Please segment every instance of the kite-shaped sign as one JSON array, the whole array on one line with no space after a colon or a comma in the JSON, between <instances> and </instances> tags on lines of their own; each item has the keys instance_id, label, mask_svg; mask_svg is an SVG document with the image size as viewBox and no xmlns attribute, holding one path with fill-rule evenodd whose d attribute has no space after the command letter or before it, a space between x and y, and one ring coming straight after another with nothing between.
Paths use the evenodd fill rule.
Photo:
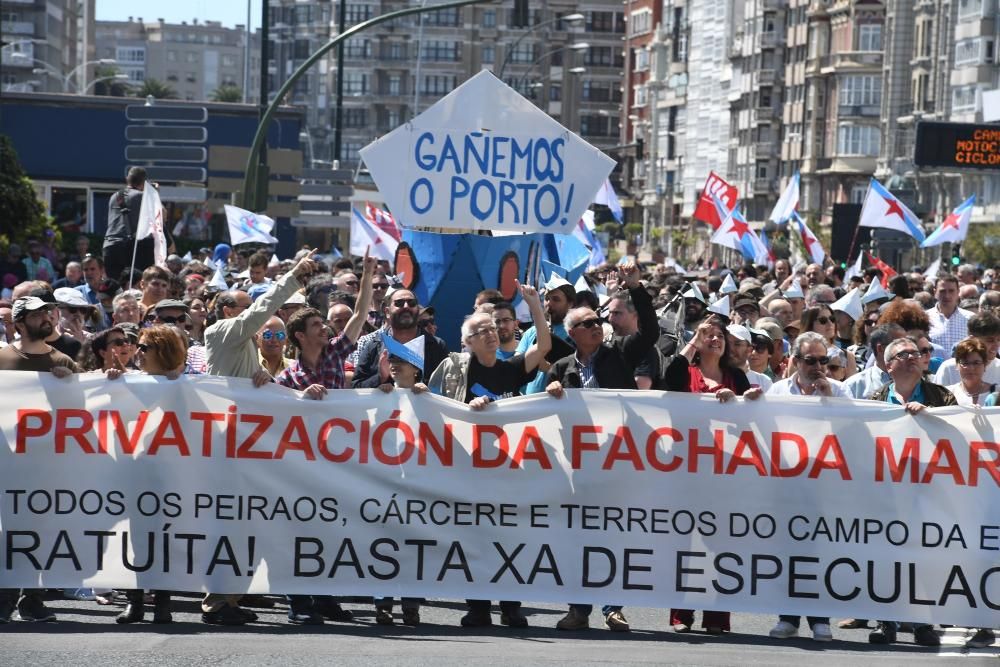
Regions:
<instances>
[{"instance_id":1,"label":"kite-shaped sign","mask_svg":"<svg viewBox=\"0 0 1000 667\"><path fill-rule=\"evenodd\" d=\"M564 127L485 69L409 122L363 148L360 154L394 216L402 225L471 230L481 229L570 234L613 168L615 161Z\"/></svg>"}]
</instances>

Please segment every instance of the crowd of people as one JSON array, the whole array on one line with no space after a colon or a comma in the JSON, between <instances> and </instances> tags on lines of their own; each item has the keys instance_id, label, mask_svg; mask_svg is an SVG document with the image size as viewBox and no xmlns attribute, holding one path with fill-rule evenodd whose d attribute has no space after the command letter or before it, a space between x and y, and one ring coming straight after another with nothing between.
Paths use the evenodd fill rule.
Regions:
<instances>
[{"instance_id":1,"label":"crowd of people","mask_svg":"<svg viewBox=\"0 0 1000 667\"><path fill-rule=\"evenodd\" d=\"M665 265L610 264L587 272L584 287L554 273L538 287L518 284L514 304L495 289L483 290L470 302L464 322L442 322L411 290L397 284L389 265L366 256L323 263L305 248L291 261L275 262L267 252L239 252L224 244L194 254L187 262L173 254L163 266L148 265L133 276L122 258L120 239L110 246L118 273L108 273L109 262L80 242L57 276L58 257L46 260L38 242L22 257L11 247L0 269L6 291L0 305L0 370L49 372L60 378L76 373L103 373L111 380L140 372L170 378L203 374L250 379L257 387L273 382L320 401L329 391L356 388L437 393L480 411L507 397L544 392L557 401L568 387L712 393L723 405L737 397L808 395L860 399L900 405L911 415L937 405L994 406L1000 399L1000 297L995 270L964 265L930 280L917 270L893 277L885 286L875 268L847 280L840 267L811 264L797 271L784 259L769 267L749 265L686 276ZM287 596L289 623L350 622L352 614L333 596ZM0 620L49 621L55 618L38 590L0 590ZM239 626L256 619L240 596L207 594L201 603L204 623ZM144 620L146 603L153 602L153 623L171 622L169 591L124 591L126 606L116 621L127 624ZM872 643L894 643L902 626L909 629L918 645L933 646L941 641L932 626L879 620L868 637ZM571 605L555 627L574 631L589 629L592 607L583 601ZM491 626L491 600L468 600L463 627ZM517 600L499 602L501 625L524 628L530 623ZM711 609L702 614L702 628L712 636L730 631L729 612ZM631 628L621 605L602 608L604 622L611 631L627 632ZM695 610L671 609L668 622L677 633L695 628ZM777 639L797 635L801 619L782 615L770 634ZM814 640L832 640L830 618L807 618ZM402 598L402 623L420 624L420 599ZM376 623L394 624L393 598L376 599ZM443 326L460 329L461 349L453 350L436 334ZM982 628L969 643L986 647L996 640L992 628ZM115 592L84 590L70 593L109 602ZM866 619L845 619L840 628L870 627ZM218 268L228 278L225 290L211 280Z\"/></svg>"}]
</instances>

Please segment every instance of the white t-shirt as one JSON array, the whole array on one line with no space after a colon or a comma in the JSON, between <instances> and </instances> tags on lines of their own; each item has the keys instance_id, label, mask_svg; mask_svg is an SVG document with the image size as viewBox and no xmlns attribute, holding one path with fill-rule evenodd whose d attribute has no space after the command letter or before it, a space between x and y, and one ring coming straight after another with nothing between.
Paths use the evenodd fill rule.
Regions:
<instances>
[{"instance_id":1,"label":"white t-shirt","mask_svg":"<svg viewBox=\"0 0 1000 667\"><path fill-rule=\"evenodd\" d=\"M766 393L769 396L775 396L804 395L796 381L796 375L792 375L794 376L775 382L772 386ZM850 394L846 391L842 383L834 379L827 379L831 387L831 397L847 398L851 398Z\"/></svg>"}]
</instances>

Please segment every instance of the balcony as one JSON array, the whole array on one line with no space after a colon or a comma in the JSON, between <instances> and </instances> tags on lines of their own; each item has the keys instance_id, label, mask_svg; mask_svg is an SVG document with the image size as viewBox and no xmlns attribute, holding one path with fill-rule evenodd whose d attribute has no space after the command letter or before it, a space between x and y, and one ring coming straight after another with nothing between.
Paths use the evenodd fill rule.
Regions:
<instances>
[{"instance_id":1,"label":"balcony","mask_svg":"<svg viewBox=\"0 0 1000 667\"><path fill-rule=\"evenodd\" d=\"M754 87L757 88L764 86L773 86L776 79L776 73L774 69L765 69L761 70L757 70L753 75Z\"/></svg>"},{"instance_id":2,"label":"balcony","mask_svg":"<svg viewBox=\"0 0 1000 667\"><path fill-rule=\"evenodd\" d=\"M881 107L877 105L840 105L838 108L838 114L840 118L849 117L878 117L881 112Z\"/></svg>"},{"instance_id":3,"label":"balcony","mask_svg":"<svg viewBox=\"0 0 1000 667\"><path fill-rule=\"evenodd\" d=\"M829 56L829 63L822 68L825 70L829 68L833 70L850 69L864 69L881 68L883 61L883 56L882 52L840 52Z\"/></svg>"},{"instance_id":4,"label":"balcony","mask_svg":"<svg viewBox=\"0 0 1000 667\"><path fill-rule=\"evenodd\" d=\"M768 179L755 179L753 182L753 193L756 195L766 195L770 193L771 189L771 181Z\"/></svg>"},{"instance_id":5,"label":"balcony","mask_svg":"<svg viewBox=\"0 0 1000 667\"><path fill-rule=\"evenodd\" d=\"M759 48L764 49L772 49L777 46L778 38L777 32L773 31L763 32L758 35Z\"/></svg>"},{"instance_id":6,"label":"balcony","mask_svg":"<svg viewBox=\"0 0 1000 667\"><path fill-rule=\"evenodd\" d=\"M20 35L33 36L35 31L35 26L33 22L27 21L3 21L0 24L0 30L6 35Z\"/></svg>"},{"instance_id":7,"label":"balcony","mask_svg":"<svg viewBox=\"0 0 1000 667\"><path fill-rule=\"evenodd\" d=\"M34 59L34 55L33 51L12 52L5 50L0 53L0 63L6 68L25 68L30 69L35 66Z\"/></svg>"}]
</instances>

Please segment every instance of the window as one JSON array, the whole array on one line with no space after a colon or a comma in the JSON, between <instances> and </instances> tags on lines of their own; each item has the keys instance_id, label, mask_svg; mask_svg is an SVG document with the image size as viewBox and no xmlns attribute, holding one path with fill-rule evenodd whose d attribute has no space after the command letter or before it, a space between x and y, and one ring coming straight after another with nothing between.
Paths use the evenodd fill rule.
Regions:
<instances>
[{"instance_id":1,"label":"window","mask_svg":"<svg viewBox=\"0 0 1000 667\"><path fill-rule=\"evenodd\" d=\"M989 11L992 0L988 1L984 0L959 0L959 20L974 19L991 15Z\"/></svg>"},{"instance_id":2,"label":"window","mask_svg":"<svg viewBox=\"0 0 1000 667\"><path fill-rule=\"evenodd\" d=\"M561 102L561 84L557 83L550 84L549 93L549 100L553 102Z\"/></svg>"},{"instance_id":3,"label":"window","mask_svg":"<svg viewBox=\"0 0 1000 667\"><path fill-rule=\"evenodd\" d=\"M423 17L424 25L432 26L455 27L459 25L459 15L458 8L452 8L448 9L443 9L424 14Z\"/></svg>"},{"instance_id":4,"label":"window","mask_svg":"<svg viewBox=\"0 0 1000 667\"><path fill-rule=\"evenodd\" d=\"M592 11L587 14L586 30L590 32L625 33L624 17L623 13L619 12L603 11Z\"/></svg>"},{"instance_id":5,"label":"window","mask_svg":"<svg viewBox=\"0 0 1000 667\"><path fill-rule=\"evenodd\" d=\"M397 96L401 95L401 78L399 74L394 74L389 76L387 88L387 93L392 96Z\"/></svg>"},{"instance_id":6,"label":"window","mask_svg":"<svg viewBox=\"0 0 1000 667\"><path fill-rule=\"evenodd\" d=\"M852 186L850 193L850 202L854 204L863 204L867 194L869 185L866 183L864 184L856 184Z\"/></svg>"},{"instance_id":7,"label":"window","mask_svg":"<svg viewBox=\"0 0 1000 667\"><path fill-rule=\"evenodd\" d=\"M879 128L874 126L842 125L838 129L838 154L846 155L879 156L880 140Z\"/></svg>"},{"instance_id":8,"label":"window","mask_svg":"<svg viewBox=\"0 0 1000 667\"><path fill-rule=\"evenodd\" d=\"M145 47L119 47L116 51L116 60L120 63L124 63L145 64Z\"/></svg>"},{"instance_id":9,"label":"window","mask_svg":"<svg viewBox=\"0 0 1000 667\"><path fill-rule=\"evenodd\" d=\"M858 34L858 51L869 52L882 51L882 26L878 24L864 24L859 27Z\"/></svg>"},{"instance_id":10,"label":"window","mask_svg":"<svg viewBox=\"0 0 1000 667\"><path fill-rule=\"evenodd\" d=\"M459 43L454 41L432 40L421 42L422 58L428 61L440 61L453 62L459 60Z\"/></svg>"},{"instance_id":11,"label":"window","mask_svg":"<svg viewBox=\"0 0 1000 667\"><path fill-rule=\"evenodd\" d=\"M343 111L343 123L344 127L353 128L365 127L368 123L368 110L365 108L345 108Z\"/></svg>"},{"instance_id":12,"label":"window","mask_svg":"<svg viewBox=\"0 0 1000 667\"><path fill-rule=\"evenodd\" d=\"M344 94L352 96L360 96L368 93L368 77L366 73L349 71L344 73Z\"/></svg>"},{"instance_id":13,"label":"window","mask_svg":"<svg viewBox=\"0 0 1000 667\"><path fill-rule=\"evenodd\" d=\"M167 61L170 62L177 62L177 51L173 50L168 50L167 53Z\"/></svg>"},{"instance_id":14,"label":"window","mask_svg":"<svg viewBox=\"0 0 1000 667\"><path fill-rule=\"evenodd\" d=\"M348 3L346 6L346 25L353 25L367 20L373 17L373 7L369 5L362 5L355 3Z\"/></svg>"},{"instance_id":15,"label":"window","mask_svg":"<svg viewBox=\"0 0 1000 667\"><path fill-rule=\"evenodd\" d=\"M607 46L592 46L587 51L585 57L585 64L590 66L621 67L624 61L623 57L619 48Z\"/></svg>"},{"instance_id":16,"label":"window","mask_svg":"<svg viewBox=\"0 0 1000 667\"><path fill-rule=\"evenodd\" d=\"M535 44L528 42L522 42L511 51L510 58L511 63L532 63L535 59Z\"/></svg>"},{"instance_id":17,"label":"window","mask_svg":"<svg viewBox=\"0 0 1000 667\"><path fill-rule=\"evenodd\" d=\"M630 19L630 27L632 35L640 35L649 32L652 28L652 11L649 9L640 9L632 12Z\"/></svg>"},{"instance_id":18,"label":"window","mask_svg":"<svg viewBox=\"0 0 1000 667\"><path fill-rule=\"evenodd\" d=\"M483 46L481 49L481 63L491 64L495 62L495 46Z\"/></svg>"},{"instance_id":19,"label":"window","mask_svg":"<svg viewBox=\"0 0 1000 667\"><path fill-rule=\"evenodd\" d=\"M839 96L839 105L844 106L881 106L881 75L848 75L841 78Z\"/></svg>"},{"instance_id":20,"label":"window","mask_svg":"<svg viewBox=\"0 0 1000 667\"><path fill-rule=\"evenodd\" d=\"M185 52L185 62L190 63L197 63L197 53L192 51Z\"/></svg>"},{"instance_id":21,"label":"window","mask_svg":"<svg viewBox=\"0 0 1000 667\"><path fill-rule=\"evenodd\" d=\"M231 54L224 54L222 57L222 65L225 67L235 67L237 63L236 56Z\"/></svg>"},{"instance_id":22,"label":"window","mask_svg":"<svg viewBox=\"0 0 1000 667\"><path fill-rule=\"evenodd\" d=\"M957 41L955 48L955 66L985 64L992 64L994 57L994 43L992 39L979 37Z\"/></svg>"},{"instance_id":23,"label":"window","mask_svg":"<svg viewBox=\"0 0 1000 667\"><path fill-rule=\"evenodd\" d=\"M345 58L360 59L366 59L371 57L371 44L369 40L355 38L347 41L344 46L345 54Z\"/></svg>"},{"instance_id":24,"label":"window","mask_svg":"<svg viewBox=\"0 0 1000 667\"><path fill-rule=\"evenodd\" d=\"M977 86L961 86L953 89L953 99L952 106L954 111L959 111L966 112L975 111L977 107Z\"/></svg>"},{"instance_id":25,"label":"window","mask_svg":"<svg viewBox=\"0 0 1000 667\"><path fill-rule=\"evenodd\" d=\"M482 28L496 28L496 10L484 10L482 17Z\"/></svg>"},{"instance_id":26,"label":"window","mask_svg":"<svg viewBox=\"0 0 1000 667\"><path fill-rule=\"evenodd\" d=\"M634 106L639 107L645 106L648 102L647 87L643 85L634 87Z\"/></svg>"},{"instance_id":27,"label":"window","mask_svg":"<svg viewBox=\"0 0 1000 667\"><path fill-rule=\"evenodd\" d=\"M444 95L452 91L456 84L456 80L455 76L443 75L427 75L423 77L421 89L421 94L438 95Z\"/></svg>"},{"instance_id":28,"label":"window","mask_svg":"<svg viewBox=\"0 0 1000 667\"><path fill-rule=\"evenodd\" d=\"M357 162L359 159L359 152L364 145L360 142L346 141L342 143L340 160L347 162Z\"/></svg>"},{"instance_id":29,"label":"window","mask_svg":"<svg viewBox=\"0 0 1000 667\"><path fill-rule=\"evenodd\" d=\"M650 51L644 48L634 49L635 61L635 71L644 71L649 69L650 63Z\"/></svg>"}]
</instances>

